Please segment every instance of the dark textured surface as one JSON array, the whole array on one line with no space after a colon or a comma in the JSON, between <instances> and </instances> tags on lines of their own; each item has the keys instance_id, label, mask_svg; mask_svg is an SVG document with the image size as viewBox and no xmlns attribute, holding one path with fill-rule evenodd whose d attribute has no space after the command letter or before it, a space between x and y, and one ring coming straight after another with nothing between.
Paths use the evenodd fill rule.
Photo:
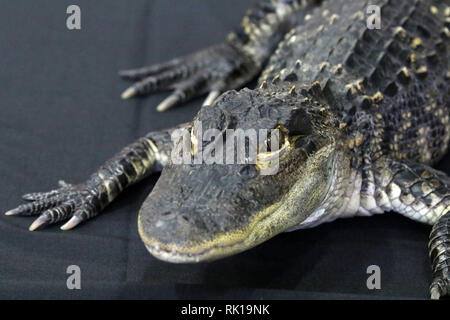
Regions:
<instances>
[{"instance_id":1,"label":"dark textured surface","mask_svg":"<svg viewBox=\"0 0 450 320\"><path fill-rule=\"evenodd\" d=\"M376 159L380 150L399 159L406 159L428 164L433 163L446 152L450 136L448 125L448 80L445 76L450 55L448 35L444 31L444 2L436 1L353 1L337 0L325 5L314 14L305 26L293 31L269 61L274 67L266 70L262 79L270 80L284 69L281 79L300 87L308 87L316 80L320 85L324 98L335 112L343 114L343 121L349 125L347 131L349 138L359 133L363 135L363 149L368 149L372 160ZM364 11L370 4L380 6L382 25L380 30L367 29ZM370 118L373 128L362 128L360 118ZM438 12L435 16L430 11L430 5L435 5ZM295 66L297 60L301 61L301 67ZM406 79L402 80L404 71ZM375 143L376 138L382 139Z\"/></svg>"},{"instance_id":2,"label":"dark textured surface","mask_svg":"<svg viewBox=\"0 0 450 320\"><path fill-rule=\"evenodd\" d=\"M0 197L0 209L4 211L16 205L20 194L53 188L58 179L63 178L69 182L81 182L108 157L126 144L149 131L172 126L190 120L198 109L200 100L163 114L156 113L153 108L162 96L125 102L119 101L119 92L127 85L116 76L117 70L159 61L191 52L221 40L232 27L238 23L248 3L237 1L224 3L216 1L192 5L179 1L79 2L83 15L83 30L69 32L65 27L65 9L70 3L61 2L56 5L41 1L26 3L4 2L0 13L2 22L1 43L6 49L2 56L5 68L1 75L3 85L0 113L0 173L3 179ZM431 276L426 245L430 228L392 214L377 217L342 220L313 229L282 235L250 251L225 260L199 265L173 265L157 261L148 254L138 236L136 228L137 210L157 178L152 178L127 191L99 217L73 231L64 234L56 226L37 233L27 232L29 219L0 217L0 298L68 298L72 297L101 298L179 298L183 297L274 298L405 297L426 298ZM82 268L82 291L67 291L65 269L72 263ZM367 290L365 269L372 264L380 265L382 272L382 290L375 292ZM441 163L441 169L446 167L447 156Z\"/></svg>"}]
</instances>

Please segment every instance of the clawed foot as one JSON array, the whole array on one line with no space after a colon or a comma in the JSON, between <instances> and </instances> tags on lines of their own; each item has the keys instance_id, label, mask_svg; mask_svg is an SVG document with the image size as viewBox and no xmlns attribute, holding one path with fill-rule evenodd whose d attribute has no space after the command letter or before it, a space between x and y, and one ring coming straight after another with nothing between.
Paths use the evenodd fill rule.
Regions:
<instances>
[{"instance_id":1,"label":"clawed foot","mask_svg":"<svg viewBox=\"0 0 450 320\"><path fill-rule=\"evenodd\" d=\"M173 90L172 94L157 106L157 111L164 111L178 104L209 92L208 96L203 105L210 105L223 91L236 88L244 84L254 76L253 70L255 68L250 60L246 60L237 50L227 43L223 43L218 45L182 58L177 58L165 63L137 69L121 71L120 76L128 80L137 81L133 85L123 92L122 98L127 99L134 96L149 94L158 91L166 91Z\"/></svg>"},{"instance_id":2,"label":"clawed foot","mask_svg":"<svg viewBox=\"0 0 450 320\"><path fill-rule=\"evenodd\" d=\"M81 185L72 185L60 180L59 184L60 188L52 191L39 193L32 193L24 195L22 198L30 202L4 213L9 216L28 216L39 215L39 217L33 222L29 228L30 232L39 228L69 219L61 228L63 230L68 230L73 228L83 221L95 216L99 209L99 203L98 198L95 193Z\"/></svg>"}]
</instances>

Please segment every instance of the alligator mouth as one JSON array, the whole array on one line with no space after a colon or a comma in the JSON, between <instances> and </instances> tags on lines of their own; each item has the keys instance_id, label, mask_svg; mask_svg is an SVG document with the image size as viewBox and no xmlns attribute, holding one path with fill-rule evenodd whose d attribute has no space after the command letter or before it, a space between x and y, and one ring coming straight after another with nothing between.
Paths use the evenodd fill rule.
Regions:
<instances>
[{"instance_id":1,"label":"alligator mouth","mask_svg":"<svg viewBox=\"0 0 450 320\"><path fill-rule=\"evenodd\" d=\"M160 260L175 263L189 263L200 262L201 254L197 254L195 255L188 253L177 252L176 250L167 251L158 247L160 246L154 246L146 244L145 246L152 256Z\"/></svg>"},{"instance_id":2,"label":"alligator mouth","mask_svg":"<svg viewBox=\"0 0 450 320\"><path fill-rule=\"evenodd\" d=\"M172 244L163 244L154 239L143 237L144 243L148 251L155 257L161 260L172 263L196 263L216 260L222 258L236 254L251 248L257 245L276 234L268 234L262 235L254 230L248 230L247 232L243 231L221 235L212 240L190 247L182 247Z\"/></svg>"},{"instance_id":3,"label":"alligator mouth","mask_svg":"<svg viewBox=\"0 0 450 320\"><path fill-rule=\"evenodd\" d=\"M216 260L221 258L227 256L227 254L222 254L213 248L207 249L203 251L196 253L192 253L175 249L175 248L170 249L162 248L158 245L145 244L148 251L155 257L163 261L174 263L196 263Z\"/></svg>"},{"instance_id":4,"label":"alligator mouth","mask_svg":"<svg viewBox=\"0 0 450 320\"><path fill-rule=\"evenodd\" d=\"M162 249L157 245L152 246L152 245L145 244L145 246L150 253L155 257L163 261L174 263L196 263L201 261L202 254L192 254L188 253L178 252L174 249L169 251Z\"/></svg>"},{"instance_id":5,"label":"alligator mouth","mask_svg":"<svg viewBox=\"0 0 450 320\"><path fill-rule=\"evenodd\" d=\"M172 263L195 263L215 260L237 254L256 246L274 236L282 231L272 227L280 215L279 202L267 208L259 213L246 229L218 235L214 238L192 246L179 246L174 244L162 243L146 234L143 230L140 219L138 219L138 228L142 239L148 251L155 257L161 260Z\"/></svg>"}]
</instances>

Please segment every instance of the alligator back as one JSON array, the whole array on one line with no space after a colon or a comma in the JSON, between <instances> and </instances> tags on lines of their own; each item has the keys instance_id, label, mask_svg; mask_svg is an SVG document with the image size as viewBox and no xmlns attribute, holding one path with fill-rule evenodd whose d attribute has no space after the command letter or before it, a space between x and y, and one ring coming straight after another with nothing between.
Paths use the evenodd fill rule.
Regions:
<instances>
[{"instance_id":1,"label":"alligator back","mask_svg":"<svg viewBox=\"0 0 450 320\"><path fill-rule=\"evenodd\" d=\"M450 7L441 1L397 0L377 0L365 1L333 0L326 3L307 18L307 22L289 32L270 60L259 81L269 81L279 84L280 89L294 85L312 92L325 101L347 126L348 135L353 144L367 143L367 148L374 152L387 153L397 158L432 164L439 160L446 153L450 137L449 106L449 36ZM371 4L380 7L381 29L370 29L367 25L368 15L367 10Z\"/></svg>"}]
</instances>

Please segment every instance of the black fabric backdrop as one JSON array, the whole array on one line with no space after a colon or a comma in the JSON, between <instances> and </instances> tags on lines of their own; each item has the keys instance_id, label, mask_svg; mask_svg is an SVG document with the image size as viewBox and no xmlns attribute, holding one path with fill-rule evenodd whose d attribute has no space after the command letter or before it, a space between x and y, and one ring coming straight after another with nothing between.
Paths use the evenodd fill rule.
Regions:
<instances>
[{"instance_id":1,"label":"black fabric backdrop","mask_svg":"<svg viewBox=\"0 0 450 320\"><path fill-rule=\"evenodd\" d=\"M229 30L238 23L251 1L233 0L182 1L178 0L90 1L76 0L82 11L82 30L70 31L66 28L66 9L73 1L2 1L0 5L0 84L0 212L20 205L22 193L51 190L59 179L75 183L83 181L105 160L124 146L149 131L162 129L190 120L200 107L201 99L162 114L155 111L155 107L166 95L160 94L144 99L120 100L119 95L128 84L117 77L117 70L166 60L221 41ZM70 232L61 232L57 226L33 233L26 230L33 218L0 216L0 298L246 298L426 298L431 277L427 251L427 240L430 227L416 223L393 213L367 218L344 219L309 230L283 234L252 250L217 262L195 265L175 265L159 261L148 254L137 233L137 211L158 177L153 177L126 191L101 215ZM366 268L373 263L381 268L381 290L369 291L366 286ZM81 268L81 290L67 290L66 285L66 268L73 263ZM441 164L440 168L449 172L448 157Z\"/></svg>"}]
</instances>

